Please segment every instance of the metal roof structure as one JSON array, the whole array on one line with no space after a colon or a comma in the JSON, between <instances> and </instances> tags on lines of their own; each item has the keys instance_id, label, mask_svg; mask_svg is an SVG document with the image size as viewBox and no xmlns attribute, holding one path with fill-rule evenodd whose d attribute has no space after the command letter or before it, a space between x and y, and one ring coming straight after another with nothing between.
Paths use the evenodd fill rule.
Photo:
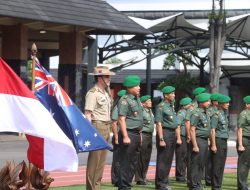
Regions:
<instances>
[{"instance_id":1,"label":"metal roof structure","mask_svg":"<svg viewBox=\"0 0 250 190\"><path fill-rule=\"evenodd\" d=\"M0 0L0 25L4 25L23 24L32 29L64 32L75 31L82 31L88 34L146 34L148 31L130 19L124 14L118 11L105 1L101 0L52 0L4 0Z\"/></svg>"}]
</instances>

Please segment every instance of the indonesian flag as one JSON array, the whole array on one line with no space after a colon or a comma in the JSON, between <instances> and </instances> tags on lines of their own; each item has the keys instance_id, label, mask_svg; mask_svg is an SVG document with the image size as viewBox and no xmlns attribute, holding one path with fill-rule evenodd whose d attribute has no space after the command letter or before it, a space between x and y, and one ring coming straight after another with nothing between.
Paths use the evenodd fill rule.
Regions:
<instances>
[{"instance_id":1,"label":"indonesian flag","mask_svg":"<svg viewBox=\"0 0 250 190\"><path fill-rule=\"evenodd\" d=\"M27 152L28 160L39 168L48 171L60 170L65 171L77 171L78 165L78 159L76 151L72 143L69 139L63 132L46 109L23 82L5 62L1 57L0 60L0 132L16 132L25 134L29 143L29 147Z\"/></svg>"}]
</instances>

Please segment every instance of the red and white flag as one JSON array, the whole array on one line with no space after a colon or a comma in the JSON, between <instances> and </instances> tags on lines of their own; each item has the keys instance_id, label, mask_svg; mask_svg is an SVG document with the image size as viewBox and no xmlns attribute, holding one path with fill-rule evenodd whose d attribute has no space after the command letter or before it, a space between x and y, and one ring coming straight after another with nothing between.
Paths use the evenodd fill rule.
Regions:
<instances>
[{"instance_id":1,"label":"red and white flag","mask_svg":"<svg viewBox=\"0 0 250 190\"><path fill-rule=\"evenodd\" d=\"M38 167L47 171L61 170L64 171L77 171L78 165L78 159L76 151L72 143L59 127L51 115L23 82L5 62L1 57L0 59L0 132L16 132L25 134L29 143L29 147L27 152L28 160Z\"/></svg>"}]
</instances>

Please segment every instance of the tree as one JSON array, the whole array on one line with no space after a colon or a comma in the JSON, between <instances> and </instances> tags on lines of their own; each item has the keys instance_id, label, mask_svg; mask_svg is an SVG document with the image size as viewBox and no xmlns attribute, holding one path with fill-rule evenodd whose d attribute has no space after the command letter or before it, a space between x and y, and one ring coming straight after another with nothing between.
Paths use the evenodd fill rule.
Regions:
<instances>
[{"instance_id":1,"label":"tree","mask_svg":"<svg viewBox=\"0 0 250 190\"><path fill-rule=\"evenodd\" d=\"M116 57L113 57L109 59L104 62L104 64L115 64L122 63L122 60Z\"/></svg>"},{"instance_id":2,"label":"tree","mask_svg":"<svg viewBox=\"0 0 250 190\"><path fill-rule=\"evenodd\" d=\"M212 93L220 91L219 90L219 83L221 68L221 57L224 47L226 41L226 37L225 28L226 24L225 15L224 0L213 0L212 11L210 15L209 22L210 20L210 49L209 53L210 69L210 89ZM216 2L218 5L218 7L216 7ZM220 8L217 11L216 8Z\"/></svg>"}]
</instances>

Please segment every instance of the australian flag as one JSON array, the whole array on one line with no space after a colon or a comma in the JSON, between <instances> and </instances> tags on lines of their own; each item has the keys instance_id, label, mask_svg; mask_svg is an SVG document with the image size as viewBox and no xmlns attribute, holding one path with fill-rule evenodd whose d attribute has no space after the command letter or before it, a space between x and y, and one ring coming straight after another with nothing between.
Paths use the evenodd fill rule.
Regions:
<instances>
[{"instance_id":1,"label":"australian flag","mask_svg":"<svg viewBox=\"0 0 250 190\"><path fill-rule=\"evenodd\" d=\"M66 134L68 138L72 140L77 152L85 152L104 149L110 149L112 148L98 132L86 118L82 112L79 109L72 101L67 94L52 76L46 69L42 67L36 58L35 79L35 94L36 96L51 114L64 133Z\"/></svg>"}]
</instances>

